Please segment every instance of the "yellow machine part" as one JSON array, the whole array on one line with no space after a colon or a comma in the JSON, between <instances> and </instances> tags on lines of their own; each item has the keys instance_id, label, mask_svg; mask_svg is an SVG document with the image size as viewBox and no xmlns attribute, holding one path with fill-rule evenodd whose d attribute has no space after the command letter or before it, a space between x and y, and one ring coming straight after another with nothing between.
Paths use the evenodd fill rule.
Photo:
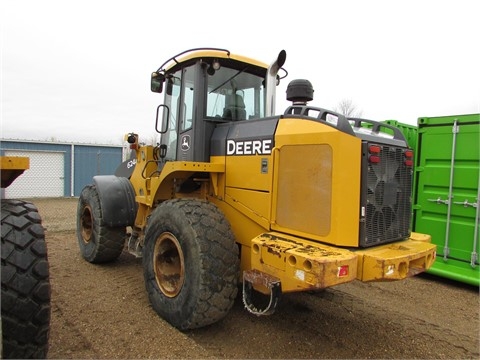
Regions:
<instances>
[{"instance_id":1,"label":"yellow machine part","mask_svg":"<svg viewBox=\"0 0 480 360\"><path fill-rule=\"evenodd\" d=\"M251 268L273 276L281 281L282 292L289 292L318 289L349 282L355 279L357 271L357 256L350 251L321 244L274 232L260 234L252 241L251 256Z\"/></svg>"},{"instance_id":2,"label":"yellow machine part","mask_svg":"<svg viewBox=\"0 0 480 360\"><path fill-rule=\"evenodd\" d=\"M366 282L370 281L399 280L424 272L430 268L435 260L436 256L436 245L431 243L431 238L429 235L413 233L410 238L404 241L379 246L369 249L356 251L358 259L357 279Z\"/></svg>"},{"instance_id":3,"label":"yellow machine part","mask_svg":"<svg viewBox=\"0 0 480 360\"><path fill-rule=\"evenodd\" d=\"M431 268L435 257L436 246L431 244L429 236L413 234L410 240L363 249L358 249L360 183L361 141L324 124L312 121L299 122L294 119L279 119L275 139L275 146L270 154L246 156L224 156L212 157L210 163L182 162L167 162L160 174L157 170L157 164L153 160L153 148L143 146L137 154L137 163L132 180L139 208L135 224L140 227L144 225L149 212L156 201L180 195L176 193L176 186L184 179L195 174L208 173L209 177L198 178L210 185L205 193L196 194L216 204L225 214L241 247L241 271L250 273L250 279L259 279L259 284L252 284L261 288L265 279L278 279L282 292L293 292L326 288L355 280L370 281L400 280Z\"/></svg>"},{"instance_id":4,"label":"yellow machine part","mask_svg":"<svg viewBox=\"0 0 480 360\"><path fill-rule=\"evenodd\" d=\"M8 187L12 182L26 170L29 169L30 164L28 157L19 157L1 156L0 159L1 184L1 187L4 188Z\"/></svg>"},{"instance_id":5,"label":"yellow machine part","mask_svg":"<svg viewBox=\"0 0 480 360\"><path fill-rule=\"evenodd\" d=\"M198 174L203 173L208 175L201 180L204 181L211 177L210 183L214 189L214 192L218 192L218 173L225 173L225 165L221 163L203 162L196 162L178 161L165 163L161 171L158 170L158 161L153 160L154 147L149 145L140 147L137 151L136 165L130 180L135 192L135 201L139 204L135 221L135 226L142 228L146 225L146 219L154 208L156 203L180 195L176 193L176 188L181 182L194 174ZM204 193L202 197L207 197Z\"/></svg>"},{"instance_id":6,"label":"yellow machine part","mask_svg":"<svg viewBox=\"0 0 480 360\"><path fill-rule=\"evenodd\" d=\"M277 278L281 284L282 292L289 292L320 289L352 281L356 279L364 282L373 281L380 281L401 280L427 270L431 267L435 259L436 245L431 244L428 236L414 234L408 240L361 250L351 250L325 245L274 232L260 234L252 241L251 256L251 269L257 270Z\"/></svg>"},{"instance_id":7,"label":"yellow machine part","mask_svg":"<svg viewBox=\"0 0 480 360\"><path fill-rule=\"evenodd\" d=\"M335 246L358 247L360 189L361 167L361 140L348 134L343 133L332 127L315 121L301 121L286 118L279 121L276 133L274 155L275 159L272 204L272 222L271 229L327 243Z\"/></svg>"},{"instance_id":8,"label":"yellow machine part","mask_svg":"<svg viewBox=\"0 0 480 360\"><path fill-rule=\"evenodd\" d=\"M218 195L226 202L262 227L266 231L272 230L336 246L351 247L358 247L360 189L361 145L360 139L341 132L334 128L316 121L299 121L295 119L284 118L279 120L275 136L275 145L271 154L243 156L212 157L211 162L225 163L225 174L218 177L224 177L225 192L220 191Z\"/></svg>"}]
</instances>

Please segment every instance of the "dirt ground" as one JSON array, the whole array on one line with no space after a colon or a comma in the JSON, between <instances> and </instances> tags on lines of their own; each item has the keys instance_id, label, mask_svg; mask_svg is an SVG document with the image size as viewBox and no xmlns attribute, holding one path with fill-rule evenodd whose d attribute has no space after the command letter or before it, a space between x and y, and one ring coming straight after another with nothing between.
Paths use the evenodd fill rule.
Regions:
<instances>
[{"instance_id":1,"label":"dirt ground","mask_svg":"<svg viewBox=\"0 0 480 360\"><path fill-rule=\"evenodd\" d=\"M257 317L245 311L240 296L225 319L209 327L182 333L156 315L149 303L144 285L141 260L124 252L116 262L106 265L92 265L81 258L74 230L62 230L59 224L74 223L76 201L70 201L68 206L54 205L60 215L50 216L44 203L37 204L41 215L43 210L47 218L44 222L49 256L52 297L51 331L48 357L52 359L205 359L209 358L248 359L351 359L355 358L476 359L480 358L479 341L479 293L477 288L425 274L399 282L385 283L369 283L353 282L313 294L309 293L291 294L284 296L276 313L270 316Z\"/></svg>"}]
</instances>

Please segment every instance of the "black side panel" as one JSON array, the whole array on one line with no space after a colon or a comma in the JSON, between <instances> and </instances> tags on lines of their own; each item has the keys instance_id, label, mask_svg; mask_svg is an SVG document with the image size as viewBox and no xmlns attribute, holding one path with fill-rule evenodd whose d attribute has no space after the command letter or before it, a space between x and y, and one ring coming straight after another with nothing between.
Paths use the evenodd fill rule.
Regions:
<instances>
[{"instance_id":1,"label":"black side panel","mask_svg":"<svg viewBox=\"0 0 480 360\"><path fill-rule=\"evenodd\" d=\"M93 182L97 189L100 199L100 203L104 222L109 226L113 227L130 226L134 224L137 210L137 205L135 201L135 192L129 180L124 177L119 177L112 175L105 175L103 176L93 176Z\"/></svg>"},{"instance_id":2,"label":"black side panel","mask_svg":"<svg viewBox=\"0 0 480 360\"><path fill-rule=\"evenodd\" d=\"M231 123L220 125L215 129L211 138L211 156L220 156L226 154L226 140L229 130L231 126Z\"/></svg>"},{"instance_id":3,"label":"black side panel","mask_svg":"<svg viewBox=\"0 0 480 360\"><path fill-rule=\"evenodd\" d=\"M227 152L231 155L241 155L236 149L233 144L238 142L239 144L245 141L269 141L269 147L270 149L274 147L274 136L280 116L276 116L257 120L240 121L221 124L216 127L211 138L211 156L225 156ZM227 140L230 140L230 148L227 150Z\"/></svg>"}]
</instances>

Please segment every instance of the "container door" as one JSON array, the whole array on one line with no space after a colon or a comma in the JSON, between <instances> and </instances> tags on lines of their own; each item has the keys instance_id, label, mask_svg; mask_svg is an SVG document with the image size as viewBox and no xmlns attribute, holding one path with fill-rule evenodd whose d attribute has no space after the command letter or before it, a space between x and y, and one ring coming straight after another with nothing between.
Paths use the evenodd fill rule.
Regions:
<instances>
[{"instance_id":1,"label":"container door","mask_svg":"<svg viewBox=\"0 0 480 360\"><path fill-rule=\"evenodd\" d=\"M419 125L417 149L414 202L414 215L413 230L432 235L432 242L437 244L437 263L442 262L446 264L450 261L461 261L478 270L479 236L478 231L479 201L479 160L480 156L479 139L479 114L454 117L431 118L419 119ZM423 119L425 124L420 124ZM474 275L478 277L478 271Z\"/></svg>"}]
</instances>

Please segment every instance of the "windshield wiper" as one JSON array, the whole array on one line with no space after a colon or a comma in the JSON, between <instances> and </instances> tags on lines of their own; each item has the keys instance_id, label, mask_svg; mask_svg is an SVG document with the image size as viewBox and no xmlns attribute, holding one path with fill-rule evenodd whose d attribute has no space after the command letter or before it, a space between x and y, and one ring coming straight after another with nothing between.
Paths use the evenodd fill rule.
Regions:
<instances>
[{"instance_id":1,"label":"windshield wiper","mask_svg":"<svg viewBox=\"0 0 480 360\"><path fill-rule=\"evenodd\" d=\"M209 92L210 94L214 92L230 81L232 80L240 74L244 72L248 67L248 66L243 69L244 70L239 70L238 72L228 79L215 88Z\"/></svg>"}]
</instances>

